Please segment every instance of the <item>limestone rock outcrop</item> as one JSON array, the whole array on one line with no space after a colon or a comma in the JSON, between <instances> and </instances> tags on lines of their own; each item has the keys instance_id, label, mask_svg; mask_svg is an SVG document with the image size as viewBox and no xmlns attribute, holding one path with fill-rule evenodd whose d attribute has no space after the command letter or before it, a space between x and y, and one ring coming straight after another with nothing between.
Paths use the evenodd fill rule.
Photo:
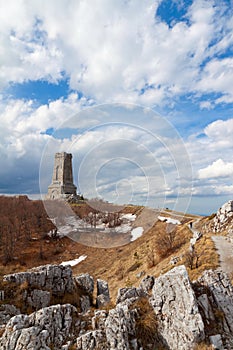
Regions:
<instances>
[{"instance_id":1,"label":"limestone rock outcrop","mask_svg":"<svg viewBox=\"0 0 233 350\"><path fill-rule=\"evenodd\" d=\"M75 276L75 280L78 286L82 289L88 294L91 295L93 293L94 289L94 278L87 273L86 274L82 274L77 276Z\"/></svg>"},{"instance_id":2,"label":"limestone rock outcrop","mask_svg":"<svg viewBox=\"0 0 233 350\"><path fill-rule=\"evenodd\" d=\"M73 291L74 287L74 283L72 274L72 270L70 266L54 265L47 265L34 268L29 271L5 275L3 280L9 282L15 283L20 285L26 282L29 287L36 288L44 290L50 290L54 294L60 295L65 293L65 291L69 293Z\"/></svg>"},{"instance_id":3,"label":"limestone rock outcrop","mask_svg":"<svg viewBox=\"0 0 233 350\"><path fill-rule=\"evenodd\" d=\"M72 337L73 325L77 311L75 307L69 304L65 304L63 305L54 305L47 308L44 308L29 315L24 315L22 314L12 317L6 326L5 331L0 341L0 348L3 350L22 350L26 349L41 350L41 349L48 350L52 348L55 349L61 349L62 345L66 342L66 340Z\"/></svg>"},{"instance_id":4,"label":"limestone rock outcrop","mask_svg":"<svg viewBox=\"0 0 233 350\"><path fill-rule=\"evenodd\" d=\"M25 291L24 300L26 304L27 305L31 306L33 310L38 310L42 308L46 307L50 305L51 295L49 291L44 291L39 289L35 289L31 291Z\"/></svg>"},{"instance_id":5,"label":"limestone rock outcrop","mask_svg":"<svg viewBox=\"0 0 233 350\"><path fill-rule=\"evenodd\" d=\"M56 305L44 307L28 315L20 314L18 309L11 305L2 307L3 317L2 328L3 334L0 340L0 350L35 350L39 349L48 350L100 350L146 350L158 348L173 350L189 350L194 349L197 343L204 341L213 344L213 348L221 350L233 350L233 287L227 275L218 271L205 271L197 281L191 283L185 266L179 266L156 278L152 276L145 276L138 287L123 288L119 289L115 308L108 310L96 310L90 309L94 286L94 279L86 273L72 278L73 288L77 287L82 308L78 309L70 304ZM54 279L50 276L47 283L46 276L40 271L47 271L48 267L44 267L29 277L28 273L9 275L4 278L8 281L26 282L31 286L37 287L28 291L27 298L31 297L38 305L49 296L47 291L38 287L38 281L42 281L41 286L49 285L53 286ZM108 284L102 280L97 280L97 295L110 300ZM73 289L61 287L64 291ZM53 269L63 277L62 273L56 271L60 269Z\"/></svg>"},{"instance_id":6,"label":"limestone rock outcrop","mask_svg":"<svg viewBox=\"0 0 233 350\"><path fill-rule=\"evenodd\" d=\"M85 313L86 312L89 310L92 304L93 295L94 287L94 280L92 276L91 277L88 273L84 273L86 274L83 274L76 276L75 277L76 284L80 291L84 293L85 294L80 297L80 301L81 311Z\"/></svg>"},{"instance_id":7,"label":"limestone rock outcrop","mask_svg":"<svg viewBox=\"0 0 233 350\"><path fill-rule=\"evenodd\" d=\"M96 306L99 308L103 306L104 306L110 302L110 296L108 284L106 281L99 279L97 279L97 291Z\"/></svg>"},{"instance_id":8,"label":"limestone rock outcrop","mask_svg":"<svg viewBox=\"0 0 233 350\"><path fill-rule=\"evenodd\" d=\"M205 337L204 328L204 324L198 308L196 297L189 280L187 271L184 266L179 266L156 279L152 291L152 296L150 300L158 319L158 326L159 332L169 349L177 349L184 350L193 349L195 343L202 341Z\"/></svg>"},{"instance_id":9,"label":"limestone rock outcrop","mask_svg":"<svg viewBox=\"0 0 233 350\"><path fill-rule=\"evenodd\" d=\"M148 293L151 289L152 291L153 285L154 287L155 278L152 276L146 275L148 276L145 276L142 280L140 284L140 288L145 292Z\"/></svg>"},{"instance_id":10,"label":"limestone rock outcrop","mask_svg":"<svg viewBox=\"0 0 233 350\"><path fill-rule=\"evenodd\" d=\"M215 334L222 339L223 339L227 349L233 349L233 287L229 278L227 274L222 272L209 270L204 272L202 276L198 279L197 283L199 284L199 293L202 292L198 299L201 307L204 312L204 317L205 321L209 324L215 324L216 332L222 329L222 336ZM213 333L213 326L212 331Z\"/></svg>"},{"instance_id":11,"label":"limestone rock outcrop","mask_svg":"<svg viewBox=\"0 0 233 350\"><path fill-rule=\"evenodd\" d=\"M92 350L97 349L110 350L125 350L138 349L137 345L136 332L135 322L136 310L130 310L127 305L117 305L117 307L110 310L108 314L104 311L96 312L92 320L92 324L93 330L89 331L77 338L77 350Z\"/></svg>"},{"instance_id":12,"label":"limestone rock outcrop","mask_svg":"<svg viewBox=\"0 0 233 350\"><path fill-rule=\"evenodd\" d=\"M146 292L141 288L132 287L128 287L126 288L122 288L118 290L117 299L117 301L116 299L117 304L127 301L127 302L131 300L132 302L138 299L138 298L146 296Z\"/></svg>"},{"instance_id":13,"label":"limestone rock outcrop","mask_svg":"<svg viewBox=\"0 0 233 350\"><path fill-rule=\"evenodd\" d=\"M7 324L7 323L13 316L18 315L20 314L20 310L13 305L9 304L4 304L0 306L0 326Z\"/></svg>"},{"instance_id":14,"label":"limestone rock outcrop","mask_svg":"<svg viewBox=\"0 0 233 350\"><path fill-rule=\"evenodd\" d=\"M97 349L106 350L110 349L107 346L106 341L106 337L104 332L100 330L95 330L97 331L90 331L81 336L77 339L76 346L77 346L76 349L79 350L93 350Z\"/></svg>"},{"instance_id":15,"label":"limestone rock outcrop","mask_svg":"<svg viewBox=\"0 0 233 350\"><path fill-rule=\"evenodd\" d=\"M228 231L232 229L233 227L233 200L231 200L226 203L217 211L216 215L213 220L213 228L214 232L221 232L226 230Z\"/></svg>"}]
</instances>

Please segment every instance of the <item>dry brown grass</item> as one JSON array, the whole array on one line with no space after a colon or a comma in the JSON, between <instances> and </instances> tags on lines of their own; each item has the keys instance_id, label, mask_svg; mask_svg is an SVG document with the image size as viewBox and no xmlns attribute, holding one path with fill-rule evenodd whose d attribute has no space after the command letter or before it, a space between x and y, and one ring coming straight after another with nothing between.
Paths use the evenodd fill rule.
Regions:
<instances>
[{"instance_id":1,"label":"dry brown grass","mask_svg":"<svg viewBox=\"0 0 233 350\"><path fill-rule=\"evenodd\" d=\"M216 251L215 247L210 235L205 235L196 243L195 248L198 254L200 255L199 260L199 265L197 269L192 269L194 270L188 269L188 270L191 280L195 280L206 270L212 269L216 269L219 265L219 256Z\"/></svg>"},{"instance_id":2,"label":"dry brown grass","mask_svg":"<svg viewBox=\"0 0 233 350\"><path fill-rule=\"evenodd\" d=\"M228 274L231 282L233 286L233 273L229 273L231 274Z\"/></svg>"},{"instance_id":3,"label":"dry brown grass","mask_svg":"<svg viewBox=\"0 0 233 350\"><path fill-rule=\"evenodd\" d=\"M131 307L132 309L136 308L137 312L136 323L136 335L139 342L143 349L151 349L151 347L158 349L165 349L162 345L161 340L158 333L158 325L155 313L147 298L142 297L137 300Z\"/></svg>"},{"instance_id":4,"label":"dry brown grass","mask_svg":"<svg viewBox=\"0 0 233 350\"><path fill-rule=\"evenodd\" d=\"M108 281L112 300L115 300L119 288L123 287L127 284L138 286L140 279L136 277L140 273L157 276L168 271L174 267L170 262L172 257L177 256L181 258L177 265L185 264L185 260L182 258L189 247L189 241L192 235L186 224L177 226L175 242L172 250L161 259L156 252L155 245L156 237L163 234L166 230L167 224L157 221L144 235L135 241L123 246L114 248L97 248L85 246L74 241L68 238L64 238L60 240L44 239L40 239L40 235L35 228L33 236L39 240L29 241L28 240L21 251L20 257L16 257L11 263L5 266L0 265L0 277L6 274L20 271L24 271L32 267L52 263L58 264L62 262L76 258L81 255L87 255L87 259L78 265L73 267L74 274L78 274L87 272L95 278L101 278ZM198 269L188 270L191 279L196 279L205 269L216 268L218 265L218 257L213 244L209 235L205 235L196 245L197 252L203 252L200 258ZM139 214L143 208L139 206L128 206L123 209L125 213ZM84 203L83 205L74 206L80 216L85 215L89 210ZM190 218L183 217L182 223L190 222ZM40 254L41 248L43 252L43 259L41 259ZM167 215L171 217L173 214L170 210ZM146 216L144 221L150 218Z\"/></svg>"},{"instance_id":5,"label":"dry brown grass","mask_svg":"<svg viewBox=\"0 0 233 350\"><path fill-rule=\"evenodd\" d=\"M201 343L196 345L194 349L195 350L213 350L213 349L212 345L207 344L203 342Z\"/></svg>"}]
</instances>

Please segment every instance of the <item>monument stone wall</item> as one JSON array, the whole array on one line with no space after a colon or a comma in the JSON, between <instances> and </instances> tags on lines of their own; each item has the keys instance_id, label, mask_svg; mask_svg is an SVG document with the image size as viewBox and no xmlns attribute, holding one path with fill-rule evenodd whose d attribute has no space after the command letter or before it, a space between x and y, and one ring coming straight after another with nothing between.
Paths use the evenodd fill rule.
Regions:
<instances>
[{"instance_id":1,"label":"monument stone wall","mask_svg":"<svg viewBox=\"0 0 233 350\"><path fill-rule=\"evenodd\" d=\"M52 181L51 185L48 188L48 193L47 198L50 199L57 199L65 197L68 195L76 195L76 189L77 189L73 182L72 159L72 154L64 152L60 153L55 154L53 174Z\"/></svg>"}]
</instances>

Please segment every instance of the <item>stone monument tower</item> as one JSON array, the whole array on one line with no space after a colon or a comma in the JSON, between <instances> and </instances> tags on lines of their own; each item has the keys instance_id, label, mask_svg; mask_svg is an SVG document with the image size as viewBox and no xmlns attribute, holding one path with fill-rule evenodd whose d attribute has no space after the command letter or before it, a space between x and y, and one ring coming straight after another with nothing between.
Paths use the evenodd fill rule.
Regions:
<instances>
[{"instance_id":1,"label":"stone monument tower","mask_svg":"<svg viewBox=\"0 0 233 350\"><path fill-rule=\"evenodd\" d=\"M47 198L49 199L53 199L66 198L66 195L70 195L71 194L76 195L76 187L73 183L72 160L72 154L66 153L67 152L64 152L60 153L56 153L55 155L53 175L52 179L52 183L48 188L48 193Z\"/></svg>"}]
</instances>

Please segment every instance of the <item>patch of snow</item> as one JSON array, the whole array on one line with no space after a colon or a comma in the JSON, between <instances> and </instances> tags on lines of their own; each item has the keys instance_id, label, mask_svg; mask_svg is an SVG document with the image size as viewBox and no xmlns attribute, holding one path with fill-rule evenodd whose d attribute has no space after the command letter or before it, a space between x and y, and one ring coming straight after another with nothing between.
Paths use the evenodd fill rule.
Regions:
<instances>
[{"instance_id":1,"label":"patch of snow","mask_svg":"<svg viewBox=\"0 0 233 350\"><path fill-rule=\"evenodd\" d=\"M73 229L72 226L66 225L68 226L60 226L58 231L57 232L58 236L61 237L68 235Z\"/></svg>"},{"instance_id":2,"label":"patch of snow","mask_svg":"<svg viewBox=\"0 0 233 350\"><path fill-rule=\"evenodd\" d=\"M97 224L96 227L99 229L105 229L106 228L106 224L102 223L101 224Z\"/></svg>"},{"instance_id":3,"label":"patch of snow","mask_svg":"<svg viewBox=\"0 0 233 350\"><path fill-rule=\"evenodd\" d=\"M129 214L122 214L120 218L124 221L120 225L113 228L109 228L109 223L105 224L99 220L96 225L96 227L92 226L90 223L85 221L81 219L77 216L69 216L64 218L64 223L59 225L58 223L58 228L57 234L59 237L63 237L68 235L72 232L80 230L88 230L90 229L98 231L104 231L105 233L115 231L113 232L120 233L127 233L131 231L132 229L131 223L135 221L137 216L134 214L127 213ZM52 236L52 234L50 231L49 235Z\"/></svg>"},{"instance_id":4,"label":"patch of snow","mask_svg":"<svg viewBox=\"0 0 233 350\"><path fill-rule=\"evenodd\" d=\"M136 217L136 215L134 214L127 213L129 214L123 214L122 217L124 219L126 219L130 221L135 221Z\"/></svg>"},{"instance_id":5,"label":"patch of snow","mask_svg":"<svg viewBox=\"0 0 233 350\"><path fill-rule=\"evenodd\" d=\"M141 227L136 227L138 228L134 228L131 232L131 237L132 235L131 241L133 241L137 239L142 236L143 230L143 228Z\"/></svg>"},{"instance_id":6,"label":"patch of snow","mask_svg":"<svg viewBox=\"0 0 233 350\"><path fill-rule=\"evenodd\" d=\"M181 223L179 220L173 219L169 217L158 216L158 220L161 220L159 221L170 223L176 225L180 225Z\"/></svg>"},{"instance_id":7,"label":"patch of snow","mask_svg":"<svg viewBox=\"0 0 233 350\"><path fill-rule=\"evenodd\" d=\"M126 233L130 231L131 230L131 226L128 222L127 224L121 224L120 226L116 226L114 229L115 232L124 233Z\"/></svg>"},{"instance_id":8,"label":"patch of snow","mask_svg":"<svg viewBox=\"0 0 233 350\"><path fill-rule=\"evenodd\" d=\"M69 266L67 265L74 266L78 264L87 258L87 256L85 255L80 256L79 258L72 260L63 262L59 265L65 266Z\"/></svg>"}]
</instances>

